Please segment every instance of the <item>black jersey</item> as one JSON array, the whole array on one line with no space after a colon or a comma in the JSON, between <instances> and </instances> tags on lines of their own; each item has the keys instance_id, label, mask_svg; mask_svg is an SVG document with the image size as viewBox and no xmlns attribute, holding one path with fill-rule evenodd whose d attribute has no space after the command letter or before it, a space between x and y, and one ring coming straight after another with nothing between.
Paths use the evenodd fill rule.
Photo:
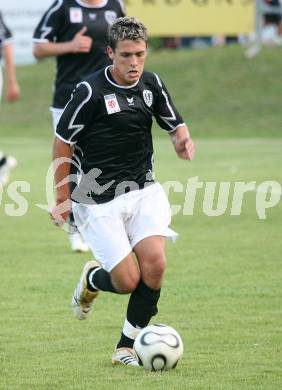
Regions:
<instances>
[{"instance_id":1,"label":"black jersey","mask_svg":"<svg viewBox=\"0 0 282 390\"><path fill-rule=\"evenodd\" d=\"M57 65L57 72L56 76L53 100L53 107L58 108L63 108L70 97L72 90L75 88L76 84L97 70L104 67L110 63L106 50L107 46L107 34L109 26L119 17L125 16L123 8L123 2L120 0L106 0L99 6L92 6L79 0L56 0L45 13L35 30L33 38L33 43L46 42L66 42L72 40L75 34L82 29L83 25L87 27L86 36L93 38L93 43L89 53L70 53L56 57Z\"/></svg>"},{"instance_id":2,"label":"black jersey","mask_svg":"<svg viewBox=\"0 0 282 390\"><path fill-rule=\"evenodd\" d=\"M129 190L141 188L148 182L153 182L152 167L153 150L151 130L153 115L161 128L168 132L174 131L177 126L183 124L183 120L174 106L167 90L157 74L144 72L139 81L135 85L128 87L123 87L113 82L108 67L97 72L78 85L65 108L57 127L56 135L65 142L75 146L75 159L81 167L82 177L78 187L72 194L72 200L83 203L93 203L91 199L98 203L103 203L109 201L124 191L124 186Z\"/></svg>"},{"instance_id":3,"label":"black jersey","mask_svg":"<svg viewBox=\"0 0 282 390\"><path fill-rule=\"evenodd\" d=\"M4 45L5 44L9 42L12 38L12 36L11 32L6 25L3 20L1 12L0 13L0 60L2 56L2 49Z\"/></svg>"}]
</instances>

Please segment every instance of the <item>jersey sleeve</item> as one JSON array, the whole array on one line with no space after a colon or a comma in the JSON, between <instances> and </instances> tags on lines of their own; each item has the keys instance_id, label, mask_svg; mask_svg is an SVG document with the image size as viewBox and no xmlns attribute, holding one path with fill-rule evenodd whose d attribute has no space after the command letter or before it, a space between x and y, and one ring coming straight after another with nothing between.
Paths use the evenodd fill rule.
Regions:
<instances>
[{"instance_id":1,"label":"jersey sleeve","mask_svg":"<svg viewBox=\"0 0 282 390\"><path fill-rule=\"evenodd\" d=\"M0 41L3 46L11 41L12 41L12 34L11 32L5 23L2 17L2 15L0 12Z\"/></svg>"},{"instance_id":2,"label":"jersey sleeve","mask_svg":"<svg viewBox=\"0 0 282 390\"><path fill-rule=\"evenodd\" d=\"M63 21L61 17L62 13L63 0L56 0L43 15L33 34L33 43L47 42L51 42L56 41L57 33L63 23Z\"/></svg>"},{"instance_id":3,"label":"jersey sleeve","mask_svg":"<svg viewBox=\"0 0 282 390\"><path fill-rule=\"evenodd\" d=\"M119 14L118 17L122 17L126 16L126 10L124 2L124 0L116 0L119 4L120 5L120 9L121 9Z\"/></svg>"},{"instance_id":4,"label":"jersey sleeve","mask_svg":"<svg viewBox=\"0 0 282 390\"><path fill-rule=\"evenodd\" d=\"M153 74L156 78L156 84L157 82L156 91L156 100L154 106L154 115L159 126L164 130L168 132L172 132L179 126L185 124L181 116L178 112L174 105L168 92L165 86L157 74Z\"/></svg>"},{"instance_id":5,"label":"jersey sleeve","mask_svg":"<svg viewBox=\"0 0 282 390\"><path fill-rule=\"evenodd\" d=\"M84 81L77 85L76 89L73 92L70 100L67 104L58 123L55 133L56 136L66 143L72 145L76 143L87 125L89 121L90 116L93 111L93 104L91 108L89 103L92 97L92 89L89 83Z\"/></svg>"}]
</instances>

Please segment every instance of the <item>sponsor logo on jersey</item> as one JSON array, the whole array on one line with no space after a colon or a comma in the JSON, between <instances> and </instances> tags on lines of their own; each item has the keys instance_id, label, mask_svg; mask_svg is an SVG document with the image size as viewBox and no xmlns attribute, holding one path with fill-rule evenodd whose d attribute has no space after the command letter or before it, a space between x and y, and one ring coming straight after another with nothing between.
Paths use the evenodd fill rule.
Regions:
<instances>
[{"instance_id":1,"label":"sponsor logo on jersey","mask_svg":"<svg viewBox=\"0 0 282 390\"><path fill-rule=\"evenodd\" d=\"M114 23L117 18L117 16L116 12L112 11L106 11L105 14L105 18L108 24L111 25Z\"/></svg>"},{"instance_id":2,"label":"sponsor logo on jersey","mask_svg":"<svg viewBox=\"0 0 282 390\"><path fill-rule=\"evenodd\" d=\"M149 90L144 90L143 93L143 97L144 101L148 107L152 107L151 106L153 102L153 93Z\"/></svg>"},{"instance_id":3,"label":"sponsor logo on jersey","mask_svg":"<svg viewBox=\"0 0 282 390\"><path fill-rule=\"evenodd\" d=\"M108 115L113 114L121 111L117 98L115 94L111 94L109 95L105 95L104 98L107 111Z\"/></svg>"},{"instance_id":4,"label":"sponsor logo on jersey","mask_svg":"<svg viewBox=\"0 0 282 390\"><path fill-rule=\"evenodd\" d=\"M73 23L82 23L83 19L82 9L77 7L70 7L70 22Z\"/></svg>"},{"instance_id":5,"label":"sponsor logo on jersey","mask_svg":"<svg viewBox=\"0 0 282 390\"><path fill-rule=\"evenodd\" d=\"M132 98L126 98L129 106L134 106L134 97L130 97Z\"/></svg>"}]
</instances>

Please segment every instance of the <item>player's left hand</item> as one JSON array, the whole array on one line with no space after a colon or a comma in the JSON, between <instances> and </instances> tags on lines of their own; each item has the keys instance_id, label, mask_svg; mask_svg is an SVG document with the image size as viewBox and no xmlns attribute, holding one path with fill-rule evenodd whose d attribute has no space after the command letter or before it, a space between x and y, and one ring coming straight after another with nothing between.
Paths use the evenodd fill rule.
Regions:
<instances>
[{"instance_id":1,"label":"player's left hand","mask_svg":"<svg viewBox=\"0 0 282 390\"><path fill-rule=\"evenodd\" d=\"M188 160L193 160L195 155L195 146L191 138L186 137L182 139L179 140L177 139L176 138L175 147L176 152L180 158Z\"/></svg>"}]
</instances>

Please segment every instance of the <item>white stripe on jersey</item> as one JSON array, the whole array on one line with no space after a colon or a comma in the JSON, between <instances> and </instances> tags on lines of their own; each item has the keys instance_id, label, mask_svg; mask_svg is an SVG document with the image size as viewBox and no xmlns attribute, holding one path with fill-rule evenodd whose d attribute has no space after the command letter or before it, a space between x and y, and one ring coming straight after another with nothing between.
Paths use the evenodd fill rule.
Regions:
<instances>
[{"instance_id":1,"label":"white stripe on jersey","mask_svg":"<svg viewBox=\"0 0 282 390\"><path fill-rule=\"evenodd\" d=\"M125 15L126 13L125 5L123 0L117 0L119 3L123 12L124 12Z\"/></svg>"},{"instance_id":2,"label":"white stripe on jersey","mask_svg":"<svg viewBox=\"0 0 282 390\"><path fill-rule=\"evenodd\" d=\"M45 38L44 39L40 39L34 38L32 40L33 43L44 43L49 42L49 40Z\"/></svg>"},{"instance_id":3,"label":"white stripe on jersey","mask_svg":"<svg viewBox=\"0 0 282 390\"><path fill-rule=\"evenodd\" d=\"M167 107L169 110L171 114L171 117L167 117L161 116L160 117L171 129L175 129L175 125L169 122L175 120L176 120L176 116L169 102L168 96L167 95L165 91L163 90L161 81L158 75L154 73L155 76L157 80L159 85L161 88L162 93L165 98Z\"/></svg>"},{"instance_id":4,"label":"white stripe on jersey","mask_svg":"<svg viewBox=\"0 0 282 390\"><path fill-rule=\"evenodd\" d=\"M74 147L74 149L73 158L76 159L77 162L79 166L80 169L81 165L81 161L80 157L77 152L79 152L81 156L82 159L84 154L82 150L82 149L75 144Z\"/></svg>"},{"instance_id":5,"label":"white stripe on jersey","mask_svg":"<svg viewBox=\"0 0 282 390\"><path fill-rule=\"evenodd\" d=\"M76 165L77 168L81 168L81 161L77 155L76 156L75 151L72 156L73 160L77 163L77 167Z\"/></svg>"},{"instance_id":6,"label":"white stripe on jersey","mask_svg":"<svg viewBox=\"0 0 282 390\"><path fill-rule=\"evenodd\" d=\"M71 142L67 140L61 136L56 132L55 131L55 136L61 140L65 143L72 145L76 144L74 143L76 142Z\"/></svg>"},{"instance_id":7,"label":"white stripe on jersey","mask_svg":"<svg viewBox=\"0 0 282 390\"><path fill-rule=\"evenodd\" d=\"M75 145L75 149L79 151L81 154L82 157L84 155L83 151L79 146Z\"/></svg>"},{"instance_id":8,"label":"white stripe on jersey","mask_svg":"<svg viewBox=\"0 0 282 390\"><path fill-rule=\"evenodd\" d=\"M44 39L46 35L47 35L52 31L52 27L48 27L47 24L49 19L51 15L55 12L62 6L63 2L63 0L58 0L58 2L54 7L50 9L48 13L47 13L45 18L41 29L42 31L41 35L41 39Z\"/></svg>"},{"instance_id":9,"label":"white stripe on jersey","mask_svg":"<svg viewBox=\"0 0 282 390\"><path fill-rule=\"evenodd\" d=\"M139 82L139 78L134 84L126 86L117 84L110 79L108 75L108 72L110 72L110 69L112 65L110 65L106 67L104 71L105 76L108 82L118 88L123 89L129 89L134 88Z\"/></svg>"},{"instance_id":10,"label":"white stripe on jersey","mask_svg":"<svg viewBox=\"0 0 282 390\"><path fill-rule=\"evenodd\" d=\"M83 129L85 125L83 124L74 124L76 117L81 109L90 99L92 95L92 89L89 83L87 82L82 82L77 85L78 88L81 85L85 85L88 90L88 94L86 98L82 101L75 111L69 123L68 129L70 130L77 129L72 135L70 139L69 138L69 142L72 142L72 138Z\"/></svg>"}]
</instances>

